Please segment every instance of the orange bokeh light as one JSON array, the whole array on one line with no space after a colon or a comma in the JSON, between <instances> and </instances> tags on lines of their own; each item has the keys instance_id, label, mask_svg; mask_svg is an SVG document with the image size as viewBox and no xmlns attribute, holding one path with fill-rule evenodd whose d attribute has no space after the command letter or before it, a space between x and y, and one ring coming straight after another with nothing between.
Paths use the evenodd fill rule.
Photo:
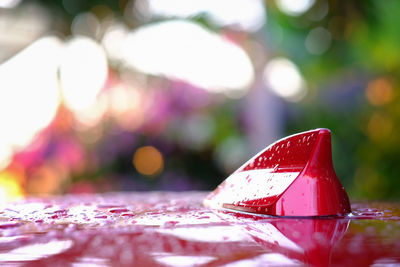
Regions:
<instances>
[{"instance_id":1,"label":"orange bokeh light","mask_svg":"<svg viewBox=\"0 0 400 267\"><path fill-rule=\"evenodd\" d=\"M370 82L368 84L366 91L366 96L369 102L374 105L378 106L383 105L389 102L393 99L394 91L393 93L393 88L389 81L387 79L381 78L382 79L377 79Z\"/></svg>"},{"instance_id":2,"label":"orange bokeh light","mask_svg":"<svg viewBox=\"0 0 400 267\"><path fill-rule=\"evenodd\" d=\"M137 150L134 155L133 160L133 164L139 173L143 174L144 175L153 176L158 174L162 171L164 164L163 158L161 153L155 148L151 146L145 146L138 149Z\"/></svg>"}]
</instances>

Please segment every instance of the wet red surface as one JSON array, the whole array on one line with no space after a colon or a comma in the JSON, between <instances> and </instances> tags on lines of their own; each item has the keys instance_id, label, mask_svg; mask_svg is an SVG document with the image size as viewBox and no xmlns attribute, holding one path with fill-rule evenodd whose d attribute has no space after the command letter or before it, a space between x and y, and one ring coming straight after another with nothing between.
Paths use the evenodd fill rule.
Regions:
<instances>
[{"instance_id":1,"label":"wet red surface","mask_svg":"<svg viewBox=\"0 0 400 267\"><path fill-rule=\"evenodd\" d=\"M291 218L260 216L214 211L202 206L202 202L207 193L195 192L185 193L136 193L83 196L68 196L44 199L31 199L18 203L1 205L0 210L0 265L29 266L191 266L329 266L392 266L400 263L400 205L387 203L354 204L352 215L340 218Z\"/></svg>"},{"instance_id":2,"label":"wet red surface","mask_svg":"<svg viewBox=\"0 0 400 267\"><path fill-rule=\"evenodd\" d=\"M205 204L216 209L221 207L261 214L285 216L312 216L335 215L344 215L351 212L348 196L336 175L332 164L331 141L331 132L327 129L316 129L285 137L272 144L256 155L247 162L231 175L208 196Z\"/></svg>"}]
</instances>

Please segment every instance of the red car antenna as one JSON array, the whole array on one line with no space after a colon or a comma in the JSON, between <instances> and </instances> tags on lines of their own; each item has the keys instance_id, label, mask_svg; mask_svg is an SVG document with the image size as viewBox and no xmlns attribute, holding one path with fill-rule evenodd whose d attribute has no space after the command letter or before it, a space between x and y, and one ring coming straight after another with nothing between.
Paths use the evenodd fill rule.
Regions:
<instances>
[{"instance_id":1,"label":"red car antenna","mask_svg":"<svg viewBox=\"0 0 400 267\"><path fill-rule=\"evenodd\" d=\"M335 173L332 162L330 129L316 129L286 137L272 144L252 158L231 175L205 199L204 204L212 208L233 210L261 214L281 216L317 216L344 215L351 212L349 199L345 190Z\"/></svg>"}]
</instances>

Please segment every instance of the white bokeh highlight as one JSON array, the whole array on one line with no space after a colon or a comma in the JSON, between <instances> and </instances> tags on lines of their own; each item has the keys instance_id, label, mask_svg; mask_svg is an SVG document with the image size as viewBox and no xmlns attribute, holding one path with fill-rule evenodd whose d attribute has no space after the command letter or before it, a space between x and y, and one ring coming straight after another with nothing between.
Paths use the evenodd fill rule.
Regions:
<instances>
[{"instance_id":1,"label":"white bokeh highlight","mask_svg":"<svg viewBox=\"0 0 400 267\"><path fill-rule=\"evenodd\" d=\"M60 79L64 103L69 108L73 111L78 112L82 110L86 110L94 104L99 93L106 81L108 72L108 65L105 53L102 47L92 39L80 36L72 39L65 44L65 48L60 66Z\"/></svg>"},{"instance_id":2,"label":"white bokeh highlight","mask_svg":"<svg viewBox=\"0 0 400 267\"><path fill-rule=\"evenodd\" d=\"M45 37L38 40L0 66L0 124L2 128L0 132L0 169L6 167L14 153L30 144L38 133L50 124L56 114L60 101L60 96L58 86L57 73L58 65L62 49L62 41L55 37Z\"/></svg>"},{"instance_id":3,"label":"white bokeh highlight","mask_svg":"<svg viewBox=\"0 0 400 267\"><path fill-rule=\"evenodd\" d=\"M127 65L141 72L148 74L168 77L169 78L185 81L215 93L228 93L234 91L246 91L254 80L254 70L251 62L247 54L243 49L231 42L195 23L182 20L173 20L144 26L132 32L127 36L124 51L124 58Z\"/></svg>"},{"instance_id":4,"label":"white bokeh highlight","mask_svg":"<svg viewBox=\"0 0 400 267\"><path fill-rule=\"evenodd\" d=\"M294 16L299 16L303 14L309 10L314 4L315 0L276 0L277 7L283 12L289 15Z\"/></svg>"},{"instance_id":5,"label":"white bokeh highlight","mask_svg":"<svg viewBox=\"0 0 400 267\"><path fill-rule=\"evenodd\" d=\"M301 75L299 70L295 64L289 60L285 58L276 58L269 61L264 70L264 81L269 89L273 91L277 95L289 101L297 102L304 98L307 92L307 88L304 80Z\"/></svg>"}]
</instances>

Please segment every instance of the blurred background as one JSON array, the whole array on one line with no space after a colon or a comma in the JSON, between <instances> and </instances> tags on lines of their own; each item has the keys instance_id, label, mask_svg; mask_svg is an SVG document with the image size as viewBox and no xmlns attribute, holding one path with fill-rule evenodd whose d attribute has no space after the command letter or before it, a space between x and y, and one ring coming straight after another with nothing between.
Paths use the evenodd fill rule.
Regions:
<instances>
[{"instance_id":1,"label":"blurred background","mask_svg":"<svg viewBox=\"0 0 400 267\"><path fill-rule=\"evenodd\" d=\"M0 202L26 196L68 193L89 193L134 190L211 190L254 154L280 137L315 128L325 127L332 129L334 166L352 199L400 199L400 107L399 103L400 81L400 2L395 0L378 1L314 0L91 0L40 0L34 1L0 0Z\"/></svg>"}]
</instances>

